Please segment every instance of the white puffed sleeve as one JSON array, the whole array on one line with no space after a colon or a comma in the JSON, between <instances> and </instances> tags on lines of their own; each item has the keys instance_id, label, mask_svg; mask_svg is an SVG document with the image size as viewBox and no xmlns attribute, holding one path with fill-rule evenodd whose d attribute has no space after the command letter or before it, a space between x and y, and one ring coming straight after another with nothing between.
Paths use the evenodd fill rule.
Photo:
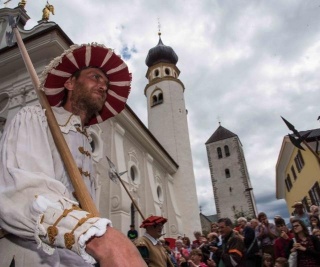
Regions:
<instances>
[{"instance_id":1,"label":"white puffed sleeve","mask_svg":"<svg viewBox=\"0 0 320 267\"><path fill-rule=\"evenodd\" d=\"M89 262L95 262L85 251L85 242L93 235L103 235L106 230L106 226L112 223L108 220L90 216L87 212L76 208L78 204L73 197L66 180L63 165L54 146L51 141L49 130L44 112L39 106L23 108L10 123L1 137L0 146L1 151L0 158L0 226L8 232L23 238L35 240L46 252L51 253L55 247L66 247L65 234L72 233L75 241L70 248ZM54 239L49 240L48 228L56 223L58 232ZM56 220L61 217L57 224Z\"/></svg>"}]
</instances>

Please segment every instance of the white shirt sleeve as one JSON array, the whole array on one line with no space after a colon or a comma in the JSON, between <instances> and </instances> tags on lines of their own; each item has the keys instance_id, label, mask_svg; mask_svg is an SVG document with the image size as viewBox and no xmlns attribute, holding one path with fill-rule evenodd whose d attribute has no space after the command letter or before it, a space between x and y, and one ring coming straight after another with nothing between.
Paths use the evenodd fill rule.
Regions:
<instances>
[{"instance_id":1,"label":"white shirt sleeve","mask_svg":"<svg viewBox=\"0 0 320 267\"><path fill-rule=\"evenodd\" d=\"M71 249L80 255L88 262L95 262L85 251L85 243L92 235L103 235L106 230L106 225L111 224L110 220L91 217L74 230L75 227L80 219L87 216L87 212L79 210L73 210L57 224L58 234L53 243L48 238L47 231L48 227L53 225L65 210L70 210L76 203L62 174L64 169L55 147L51 145L49 130L44 112L39 106L24 107L10 123L1 137L0 144L0 226L8 232L20 237L35 240L48 253L55 247L65 247L64 233L73 233L75 237L75 243Z\"/></svg>"}]
</instances>

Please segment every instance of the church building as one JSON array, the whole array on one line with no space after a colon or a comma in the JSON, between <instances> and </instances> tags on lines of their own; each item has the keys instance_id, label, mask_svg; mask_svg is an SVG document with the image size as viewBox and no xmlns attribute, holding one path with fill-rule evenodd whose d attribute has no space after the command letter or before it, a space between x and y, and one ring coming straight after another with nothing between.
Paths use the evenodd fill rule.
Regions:
<instances>
[{"instance_id":1,"label":"church building","mask_svg":"<svg viewBox=\"0 0 320 267\"><path fill-rule=\"evenodd\" d=\"M109 177L109 166L106 156L113 162L119 172L125 172L121 178L145 217L152 215L160 215L169 219L164 228L165 237L175 238L179 235L193 237L193 230L201 230L198 204L188 128L187 115L184 98L185 88L183 82L179 80L180 71L177 66L178 57L171 47L164 45L159 34L159 41L157 45L146 52L146 88L131 88L141 91L141 97L146 97L146 109L148 113L148 127L144 125L128 104L120 114L98 125L91 126L89 130L92 139L93 157L97 174L95 185L97 196L97 205L101 215L112 220L114 227L126 233L132 223L141 235L143 230L139 229L142 219L122 185L113 182ZM37 97L8 22L8 16L19 17L18 28L29 54L38 75L40 75L46 65L54 58L61 55L73 43L64 31L54 22L43 20L30 30L25 30L24 26L29 18L26 11L28 6L21 5L13 9L7 8L0 9L1 30L0 39L0 136L6 126L17 112L24 106L38 103ZM186 206L186 191L188 196Z\"/></svg>"}]
</instances>

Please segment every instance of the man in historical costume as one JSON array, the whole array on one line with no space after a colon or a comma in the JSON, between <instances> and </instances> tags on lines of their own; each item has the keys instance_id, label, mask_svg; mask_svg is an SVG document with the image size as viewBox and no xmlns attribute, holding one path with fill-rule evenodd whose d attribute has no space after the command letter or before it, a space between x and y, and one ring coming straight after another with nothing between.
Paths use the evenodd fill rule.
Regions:
<instances>
[{"instance_id":1,"label":"man in historical costume","mask_svg":"<svg viewBox=\"0 0 320 267\"><path fill-rule=\"evenodd\" d=\"M229 218L220 218L218 222L219 229L223 240L222 245L222 249L217 251L217 253L220 259L218 267L232 267L236 266L239 267L244 266L244 255L245 249L243 240L233 231L233 224Z\"/></svg>"},{"instance_id":2,"label":"man in historical costume","mask_svg":"<svg viewBox=\"0 0 320 267\"><path fill-rule=\"evenodd\" d=\"M170 259L170 257L165 249L159 239L162 235L163 226L167 221L167 219L159 216L150 216L142 222L140 228L145 228L146 230L145 234L141 237L136 240L135 243L141 255L149 267L172 267L174 266Z\"/></svg>"},{"instance_id":3,"label":"man in historical costume","mask_svg":"<svg viewBox=\"0 0 320 267\"><path fill-rule=\"evenodd\" d=\"M14 257L15 266L91 266L96 262L103 266L141 267L145 264L138 251L126 236L113 228L109 219L96 217L80 208L71 183L49 129L45 111L38 105L24 107L12 120L3 134L0 144L0 225L8 234L0 239L0 266L9 266ZM90 125L103 121L121 111L124 107L130 88L131 76L125 63L109 49L101 45L94 44L79 46L75 45L51 62L45 69L40 78L40 89L45 91L58 123L91 196L95 199L94 185L95 175L91 157L90 137L87 130Z\"/></svg>"}]
</instances>

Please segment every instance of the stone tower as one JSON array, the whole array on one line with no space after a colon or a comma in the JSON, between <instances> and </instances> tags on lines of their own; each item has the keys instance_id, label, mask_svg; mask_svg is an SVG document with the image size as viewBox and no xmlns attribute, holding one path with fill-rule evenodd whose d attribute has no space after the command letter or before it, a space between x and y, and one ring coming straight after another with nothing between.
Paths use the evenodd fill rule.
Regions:
<instances>
[{"instance_id":1,"label":"stone tower","mask_svg":"<svg viewBox=\"0 0 320 267\"><path fill-rule=\"evenodd\" d=\"M172 48L163 44L160 32L159 34L159 41L157 45L149 50L146 60L146 64L148 68L146 76L149 82L145 88L145 94L147 99L148 111L148 128L178 165L178 170L174 177L174 189L178 208L182 217L187 224L182 226L184 233L191 233L195 230L201 230L198 204L191 151L187 118L187 111L185 106L184 93L184 84L178 79L180 72L176 65L178 61L178 57Z\"/></svg>"},{"instance_id":2,"label":"stone tower","mask_svg":"<svg viewBox=\"0 0 320 267\"><path fill-rule=\"evenodd\" d=\"M218 218L229 217L232 221L239 217L248 217L252 218L256 217L257 213L256 205L251 184L243 151L241 142L237 135L230 131L220 125L205 144L206 144L207 153L210 170L215 202Z\"/></svg>"}]
</instances>

